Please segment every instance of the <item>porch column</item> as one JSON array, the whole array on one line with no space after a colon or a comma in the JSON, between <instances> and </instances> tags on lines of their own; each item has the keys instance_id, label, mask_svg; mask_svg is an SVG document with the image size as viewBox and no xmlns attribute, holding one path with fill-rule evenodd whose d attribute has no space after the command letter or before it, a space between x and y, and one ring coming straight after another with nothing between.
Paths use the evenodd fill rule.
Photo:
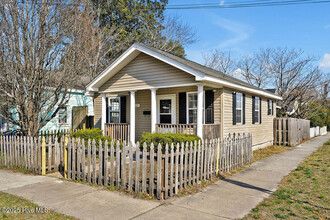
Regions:
<instances>
[{"instance_id":1,"label":"porch column","mask_svg":"<svg viewBox=\"0 0 330 220\"><path fill-rule=\"evenodd\" d=\"M198 85L197 103L197 136L198 136L203 139L203 85Z\"/></svg>"},{"instance_id":2,"label":"porch column","mask_svg":"<svg viewBox=\"0 0 330 220\"><path fill-rule=\"evenodd\" d=\"M107 106L106 105L106 94L102 94L102 109L101 124L101 128L103 131L104 136L105 134L105 129L104 131L106 120L106 110Z\"/></svg>"},{"instance_id":3,"label":"porch column","mask_svg":"<svg viewBox=\"0 0 330 220\"><path fill-rule=\"evenodd\" d=\"M152 89L151 90L151 132L154 133L156 132L156 125L157 111L156 94L156 90L158 90L154 88Z\"/></svg>"},{"instance_id":4,"label":"porch column","mask_svg":"<svg viewBox=\"0 0 330 220\"><path fill-rule=\"evenodd\" d=\"M135 144L135 91L130 91L130 135L129 133L131 143L134 144Z\"/></svg>"}]
</instances>

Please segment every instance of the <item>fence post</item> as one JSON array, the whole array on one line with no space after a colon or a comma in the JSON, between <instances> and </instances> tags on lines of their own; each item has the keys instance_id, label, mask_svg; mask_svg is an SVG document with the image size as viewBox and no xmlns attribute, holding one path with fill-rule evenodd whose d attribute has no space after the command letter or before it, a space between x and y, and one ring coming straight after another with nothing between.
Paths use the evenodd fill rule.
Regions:
<instances>
[{"instance_id":1,"label":"fence post","mask_svg":"<svg viewBox=\"0 0 330 220\"><path fill-rule=\"evenodd\" d=\"M67 146L68 142L68 138L66 135L65 139L64 148L64 177L67 178L68 160L68 151Z\"/></svg>"},{"instance_id":2,"label":"fence post","mask_svg":"<svg viewBox=\"0 0 330 220\"><path fill-rule=\"evenodd\" d=\"M46 173L46 148L45 137L42 137L42 175L45 175Z\"/></svg>"},{"instance_id":3,"label":"fence post","mask_svg":"<svg viewBox=\"0 0 330 220\"><path fill-rule=\"evenodd\" d=\"M219 171L219 164L220 150L220 138L217 138L217 149L216 164L216 175L218 175Z\"/></svg>"}]
</instances>

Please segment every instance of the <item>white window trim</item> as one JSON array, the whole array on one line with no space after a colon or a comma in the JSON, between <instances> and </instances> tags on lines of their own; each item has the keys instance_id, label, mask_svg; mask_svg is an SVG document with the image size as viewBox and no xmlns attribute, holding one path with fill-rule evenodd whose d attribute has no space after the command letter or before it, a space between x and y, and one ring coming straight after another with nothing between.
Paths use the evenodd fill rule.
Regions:
<instances>
[{"instance_id":1,"label":"white window trim","mask_svg":"<svg viewBox=\"0 0 330 220\"><path fill-rule=\"evenodd\" d=\"M172 123L170 124L176 124L176 94L169 94L165 95L157 95L157 124L161 123L160 122L160 109L159 111L160 105L160 100L169 99L171 99L171 119Z\"/></svg>"},{"instance_id":2,"label":"white window trim","mask_svg":"<svg viewBox=\"0 0 330 220\"><path fill-rule=\"evenodd\" d=\"M63 125L68 126L69 124L69 112L68 114L69 110L69 105L65 105L64 107L63 105L63 109L65 107L66 108L67 122L61 123L60 124L60 119L59 110L57 113L57 121L58 125Z\"/></svg>"},{"instance_id":3,"label":"white window trim","mask_svg":"<svg viewBox=\"0 0 330 220\"><path fill-rule=\"evenodd\" d=\"M254 110L258 112L258 116L257 119L258 117L258 122L255 121L255 124L260 124L260 107L261 103L260 102L260 98L259 97L255 97L255 101L254 106L255 104L255 109ZM256 102L258 99L258 108L256 108Z\"/></svg>"},{"instance_id":4,"label":"white window trim","mask_svg":"<svg viewBox=\"0 0 330 220\"><path fill-rule=\"evenodd\" d=\"M186 92L186 123L189 124L197 124L195 123L189 123L189 110L193 110L196 109L196 112L198 107L194 108L189 108L189 94L196 94L197 96L197 92ZM197 115L196 116L197 118Z\"/></svg>"},{"instance_id":5,"label":"white window trim","mask_svg":"<svg viewBox=\"0 0 330 220\"><path fill-rule=\"evenodd\" d=\"M274 101L270 100L268 102L268 110L270 113L269 115L272 116L273 114L273 102ZM268 112L267 113L268 116Z\"/></svg>"},{"instance_id":6,"label":"white window trim","mask_svg":"<svg viewBox=\"0 0 330 220\"><path fill-rule=\"evenodd\" d=\"M118 112L119 114L119 122L117 123L121 123L121 101L120 97L109 97L108 100L108 107L107 105L108 111L108 119L110 121L106 123L110 123L111 119L111 112ZM110 100L113 99L118 99L119 101L119 110L117 111L110 110Z\"/></svg>"},{"instance_id":7,"label":"white window trim","mask_svg":"<svg viewBox=\"0 0 330 220\"><path fill-rule=\"evenodd\" d=\"M235 118L236 122L236 125L243 125L243 93L236 93L236 98L235 102L236 100L235 106L236 106L235 110L236 120ZM241 108L238 108L237 105L237 95L240 94L241 96ZM241 122L238 123L237 120L237 110L241 110Z\"/></svg>"}]
</instances>

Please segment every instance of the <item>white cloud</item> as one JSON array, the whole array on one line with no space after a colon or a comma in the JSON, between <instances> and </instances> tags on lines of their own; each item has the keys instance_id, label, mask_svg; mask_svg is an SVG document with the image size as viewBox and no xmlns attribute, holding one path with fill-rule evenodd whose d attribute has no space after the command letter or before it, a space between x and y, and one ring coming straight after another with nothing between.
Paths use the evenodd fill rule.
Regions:
<instances>
[{"instance_id":1,"label":"white cloud","mask_svg":"<svg viewBox=\"0 0 330 220\"><path fill-rule=\"evenodd\" d=\"M241 23L231 20L226 19L216 16L214 20L214 23L219 27L229 32L231 36L227 39L220 43L217 47L221 49L232 48L233 46L237 46L238 43L243 41L249 38L251 33L253 30L253 28L245 24Z\"/></svg>"},{"instance_id":2,"label":"white cloud","mask_svg":"<svg viewBox=\"0 0 330 220\"><path fill-rule=\"evenodd\" d=\"M225 1L224 0L220 1L220 4L219 5L221 6L225 4Z\"/></svg>"},{"instance_id":3,"label":"white cloud","mask_svg":"<svg viewBox=\"0 0 330 220\"><path fill-rule=\"evenodd\" d=\"M330 24L324 26L325 29L329 29L330 28Z\"/></svg>"},{"instance_id":4,"label":"white cloud","mask_svg":"<svg viewBox=\"0 0 330 220\"><path fill-rule=\"evenodd\" d=\"M326 53L321 61L320 60L319 67L321 69L330 69L330 54L328 53Z\"/></svg>"}]
</instances>

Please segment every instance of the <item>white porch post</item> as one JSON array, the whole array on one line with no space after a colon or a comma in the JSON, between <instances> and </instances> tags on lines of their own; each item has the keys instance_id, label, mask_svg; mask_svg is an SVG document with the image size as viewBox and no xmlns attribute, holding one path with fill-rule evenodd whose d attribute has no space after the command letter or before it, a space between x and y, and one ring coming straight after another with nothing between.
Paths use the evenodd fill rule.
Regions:
<instances>
[{"instance_id":1,"label":"white porch post","mask_svg":"<svg viewBox=\"0 0 330 220\"><path fill-rule=\"evenodd\" d=\"M197 136L198 136L203 139L203 85L198 85L197 103Z\"/></svg>"},{"instance_id":2,"label":"white porch post","mask_svg":"<svg viewBox=\"0 0 330 220\"><path fill-rule=\"evenodd\" d=\"M156 101L157 103L156 94L156 89L152 88L154 89L151 89L151 131L152 133L156 132L156 126L157 110L157 105Z\"/></svg>"},{"instance_id":3,"label":"white porch post","mask_svg":"<svg viewBox=\"0 0 330 220\"><path fill-rule=\"evenodd\" d=\"M135 142L135 91L130 91L130 135L129 133L130 137L130 140L133 145Z\"/></svg>"},{"instance_id":4,"label":"white porch post","mask_svg":"<svg viewBox=\"0 0 330 220\"><path fill-rule=\"evenodd\" d=\"M103 134L105 134L105 129L104 131L106 120L106 110L107 106L106 105L106 95L104 94L102 94L102 110L101 125L101 129L103 130Z\"/></svg>"}]
</instances>

